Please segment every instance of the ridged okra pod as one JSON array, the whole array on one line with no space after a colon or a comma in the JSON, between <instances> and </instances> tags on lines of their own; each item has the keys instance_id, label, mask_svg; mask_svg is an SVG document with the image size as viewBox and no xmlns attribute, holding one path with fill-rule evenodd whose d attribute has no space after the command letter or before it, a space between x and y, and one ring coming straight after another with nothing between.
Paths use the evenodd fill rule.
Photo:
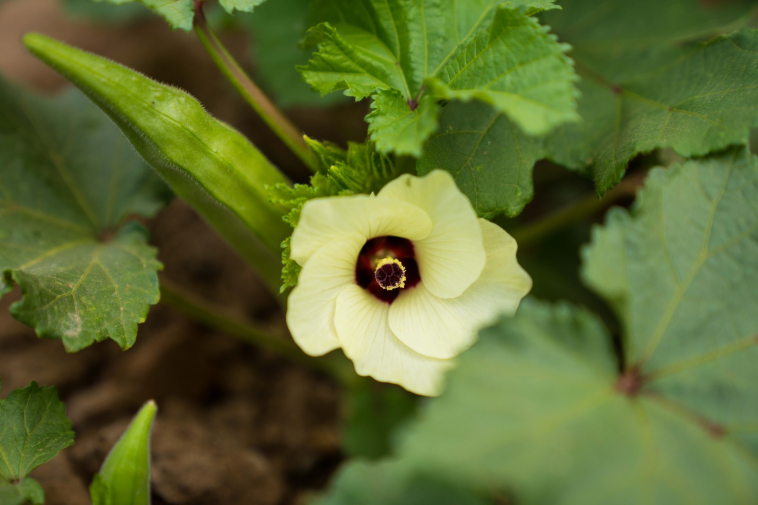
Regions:
<instances>
[{"instance_id":1,"label":"ridged okra pod","mask_svg":"<svg viewBox=\"0 0 758 505\"><path fill-rule=\"evenodd\" d=\"M278 288L280 267L280 244L290 231L282 219L284 210L269 201L266 186L289 181L242 134L209 115L198 101L182 90L159 83L121 65L39 34L27 34L24 39L25 46L36 56L76 85L112 118L147 162L164 178L176 194L186 200L231 244L247 259L257 267L273 290Z\"/></svg>"}]
</instances>

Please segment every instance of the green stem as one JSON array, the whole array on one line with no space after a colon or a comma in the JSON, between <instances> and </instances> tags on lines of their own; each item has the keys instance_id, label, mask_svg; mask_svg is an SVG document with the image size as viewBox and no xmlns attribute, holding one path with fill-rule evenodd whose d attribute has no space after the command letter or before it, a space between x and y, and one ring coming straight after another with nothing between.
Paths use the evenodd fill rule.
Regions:
<instances>
[{"instance_id":1,"label":"green stem","mask_svg":"<svg viewBox=\"0 0 758 505\"><path fill-rule=\"evenodd\" d=\"M602 198L592 195L569 206L551 213L535 222L516 229L511 233L521 248L538 242L547 236L565 227L585 219L599 212L623 197L635 196L642 179L635 177L623 181L610 191Z\"/></svg>"},{"instance_id":2,"label":"green stem","mask_svg":"<svg viewBox=\"0 0 758 505\"><path fill-rule=\"evenodd\" d=\"M171 306L191 319L207 326L241 339L249 343L268 350L308 368L327 374L346 387L351 387L363 379L355 374L349 361L340 353L334 352L322 357L313 357L305 354L292 341L287 331L275 330L247 322L220 307L215 306L183 290L164 278L160 281L161 301Z\"/></svg>"},{"instance_id":3,"label":"green stem","mask_svg":"<svg viewBox=\"0 0 758 505\"><path fill-rule=\"evenodd\" d=\"M202 4L198 4L196 8L194 25L195 33L213 60L224 75L246 101L259 115L274 132L307 167L315 173L318 168L315 159L302 137L302 133L289 120L271 101L250 78L226 49L209 26L202 10Z\"/></svg>"}]
</instances>

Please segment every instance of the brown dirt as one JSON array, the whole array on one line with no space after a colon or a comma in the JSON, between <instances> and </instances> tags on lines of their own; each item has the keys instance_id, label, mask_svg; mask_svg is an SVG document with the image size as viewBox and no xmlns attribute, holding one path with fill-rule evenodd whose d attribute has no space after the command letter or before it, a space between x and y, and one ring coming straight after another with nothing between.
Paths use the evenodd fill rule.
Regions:
<instances>
[{"instance_id":1,"label":"brown dirt","mask_svg":"<svg viewBox=\"0 0 758 505\"><path fill-rule=\"evenodd\" d=\"M154 504L220 505L231 504L273 505L302 503L315 490L321 488L342 459L339 446L340 420L340 390L330 380L274 355L197 324L164 305L154 307L139 332L136 346L124 354L111 341L96 345L76 354L66 354L60 342L38 339L30 329L11 319L7 307L20 296L16 290L0 302L0 374L4 395L33 381L58 388L76 432L76 444L32 473L46 491L47 505L89 503L87 487L106 455L139 407L149 399L155 399L160 407L152 439ZM146 20L127 26L102 26L66 18L55 0L6 0L0 7L0 72L14 80L44 91L56 91L66 83L27 54L19 42L23 32L39 31L121 62L163 81L174 83L194 94L214 115L236 126L259 146L267 146L266 155L298 179L306 172L235 94L191 35L169 31L160 20ZM265 291L254 272L182 201L176 200L151 223L153 240L166 267L163 275L188 290L252 320L282 325L281 315L273 298ZM345 107L330 111L288 110L295 123L318 138L327 138L343 143L348 139L360 140L365 134L363 107ZM247 43L242 33L225 36L236 56L246 61Z\"/></svg>"}]
</instances>

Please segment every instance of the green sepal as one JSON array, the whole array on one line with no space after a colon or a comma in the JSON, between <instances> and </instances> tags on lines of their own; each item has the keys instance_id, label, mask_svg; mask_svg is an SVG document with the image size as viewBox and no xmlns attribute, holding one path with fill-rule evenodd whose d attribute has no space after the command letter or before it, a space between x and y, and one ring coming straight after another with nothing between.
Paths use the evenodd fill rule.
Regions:
<instances>
[{"instance_id":1,"label":"green sepal","mask_svg":"<svg viewBox=\"0 0 758 505\"><path fill-rule=\"evenodd\" d=\"M150 438L153 421L157 411L157 405L151 400L143 406L119 441L112 449L92 483L90 487L90 494L94 505L150 505Z\"/></svg>"},{"instance_id":2,"label":"green sepal","mask_svg":"<svg viewBox=\"0 0 758 505\"><path fill-rule=\"evenodd\" d=\"M113 119L138 151L168 183L176 194L188 201L240 254L256 266L272 288L278 286L279 268L278 263L279 245L288 234L288 227L280 220L286 209L268 200L267 186L287 183L287 179L242 135L227 125L211 117L195 99L179 89L161 84L118 64L38 34L28 34L23 41L33 54L73 82Z\"/></svg>"}]
</instances>

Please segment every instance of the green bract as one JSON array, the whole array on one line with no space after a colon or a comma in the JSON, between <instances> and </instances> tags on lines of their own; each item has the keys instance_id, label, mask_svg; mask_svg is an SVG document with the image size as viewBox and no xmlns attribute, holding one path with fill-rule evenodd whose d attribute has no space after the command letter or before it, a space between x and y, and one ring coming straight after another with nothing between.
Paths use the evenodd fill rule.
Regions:
<instances>
[{"instance_id":1,"label":"green bract","mask_svg":"<svg viewBox=\"0 0 758 505\"><path fill-rule=\"evenodd\" d=\"M557 125L578 119L575 108L574 72L570 60L563 54L569 46L560 44L530 15L554 7L550 1L501 2L493 0L468 0L447 5L430 1L397 0L389 3L370 0L323 0L314 6L314 19L324 22L309 31L308 42L318 44L318 50L308 64L299 68L306 81L323 94L340 89L357 99L372 97L374 110L368 117L371 137L381 151L420 156L423 143L436 128L437 100L479 100L490 104L506 114L530 134L545 134Z\"/></svg>"},{"instance_id":2,"label":"green bract","mask_svg":"<svg viewBox=\"0 0 758 505\"><path fill-rule=\"evenodd\" d=\"M155 249L147 245L147 231L138 223L132 220L133 216L151 217L166 201L167 189L134 152L118 130L107 117L78 92L70 91L53 100L31 95L0 81L0 240L0 270L3 274L1 292L7 292L16 282L25 297L11 306L13 316L34 328L40 337L62 339L67 351L76 351L109 337L125 349L134 344L138 323L144 321L150 304L157 303L159 296L157 270L162 267L155 257Z\"/></svg>"},{"instance_id":3,"label":"green bract","mask_svg":"<svg viewBox=\"0 0 758 505\"><path fill-rule=\"evenodd\" d=\"M156 170L179 196L185 199L245 257L260 268L260 272L271 286L279 285L279 245L288 234L288 227L280 219L286 211L281 205L269 203L267 186L286 183L286 178L251 144L238 132L208 115L196 100L183 91L158 83L122 66L40 35L32 34L25 37L25 44L34 54L67 77L81 89L114 120L137 150Z\"/></svg>"},{"instance_id":4,"label":"green bract","mask_svg":"<svg viewBox=\"0 0 758 505\"><path fill-rule=\"evenodd\" d=\"M150 505L150 438L153 420L157 411L156 403L151 401L143 406L119 441L112 449L95 478L90 488L91 497L94 505Z\"/></svg>"},{"instance_id":5,"label":"green bract","mask_svg":"<svg viewBox=\"0 0 758 505\"><path fill-rule=\"evenodd\" d=\"M74 443L74 435L69 420L65 417L64 405L60 402L55 388L41 387L33 382L30 386L13 391L8 397L0 401L0 502L4 505L21 505L28 501L36 505L44 503L44 493L39 484L28 476L33 469L53 458L57 453Z\"/></svg>"},{"instance_id":6,"label":"green bract","mask_svg":"<svg viewBox=\"0 0 758 505\"><path fill-rule=\"evenodd\" d=\"M713 157L653 171L632 212L614 211L585 254L585 275L592 287L611 301L623 323L625 341L621 374L609 334L596 316L573 306L526 302L513 319L503 318L497 325L482 332L482 341L462 356L460 367L451 373L447 393L432 402L396 448L397 457L372 468L356 463L345 468L325 504L380 505L383 495L357 483L380 482L392 474L393 496L407 499L416 480L431 477L489 496L511 496L518 504L635 504L686 505L694 503L749 504L758 501L758 390L753 386L758 380L758 268L758 160L741 147Z\"/></svg>"},{"instance_id":7,"label":"green bract","mask_svg":"<svg viewBox=\"0 0 758 505\"><path fill-rule=\"evenodd\" d=\"M297 226L303 204L310 199L338 195L343 196L361 193L368 194L379 191L384 185L410 169L409 164L400 159L377 152L374 143L360 144L350 143L346 151L329 142L321 143L306 137L306 141L317 160L319 170L310 180L310 185L296 184L292 187L285 184L279 184L271 187L270 198L273 203L290 209L284 219L293 229ZM282 242L282 258L283 266L281 291L296 285L301 266L290 258L289 237Z\"/></svg>"}]
</instances>

